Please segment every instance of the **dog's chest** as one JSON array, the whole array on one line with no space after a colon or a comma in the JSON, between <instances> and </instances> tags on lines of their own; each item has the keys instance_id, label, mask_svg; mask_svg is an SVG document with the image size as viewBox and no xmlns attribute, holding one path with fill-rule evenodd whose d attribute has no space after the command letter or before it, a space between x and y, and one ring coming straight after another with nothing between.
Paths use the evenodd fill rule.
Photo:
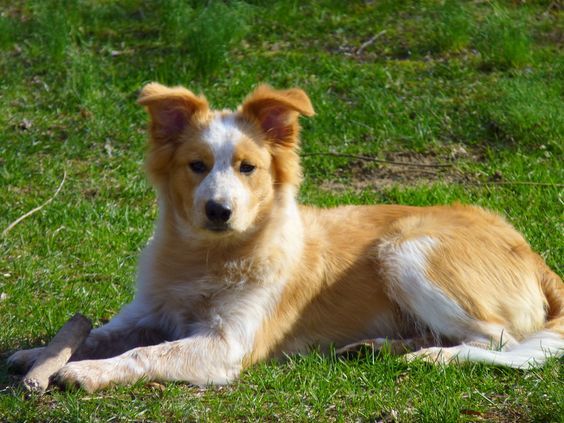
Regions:
<instances>
[{"instance_id":1,"label":"dog's chest","mask_svg":"<svg viewBox=\"0 0 564 423\"><path fill-rule=\"evenodd\" d=\"M174 333L183 335L194 332L195 328L203 328L217 329L228 320L233 318L248 301L252 301L252 297L262 290L260 266L244 260L233 260L228 262L188 267L182 272L176 271L168 275L162 274L152 280L145 288L153 312L158 320L164 322Z\"/></svg>"}]
</instances>

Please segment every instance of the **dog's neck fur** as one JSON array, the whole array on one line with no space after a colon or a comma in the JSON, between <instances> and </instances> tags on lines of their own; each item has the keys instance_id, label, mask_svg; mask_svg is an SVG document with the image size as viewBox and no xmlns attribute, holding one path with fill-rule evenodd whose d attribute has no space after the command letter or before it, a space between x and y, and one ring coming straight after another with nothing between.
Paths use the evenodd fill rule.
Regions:
<instances>
[{"instance_id":1,"label":"dog's neck fur","mask_svg":"<svg viewBox=\"0 0 564 423\"><path fill-rule=\"evenodd\" d=\"M159 206L161 216L157 225L153 242L163 245L177 245L176 254L168 258L187 268L205 266L211 274L219 278L216 282L220 285L242 278L248 283L264 285L283 283L292 272L303 250L304 240L303 227L296 198L296 188L290 184L277 187L269 214L263 218L261 223L243 234L239 234L229 237L213 238L201 236L175 216L171 216L175 210L162 196ZM229 276L223 272L242 274Z\"/></svg>"}]
</instances>

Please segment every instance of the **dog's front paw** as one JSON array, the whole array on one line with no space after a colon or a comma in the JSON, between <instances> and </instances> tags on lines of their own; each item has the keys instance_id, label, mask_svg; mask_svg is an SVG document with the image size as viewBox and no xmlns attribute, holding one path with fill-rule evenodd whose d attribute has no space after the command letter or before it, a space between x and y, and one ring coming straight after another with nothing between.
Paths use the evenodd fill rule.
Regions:
<instances>
[{"instance_id":1,"label":"dog's front paw","mask_svg":"<svg viewBox=\"0 0 564 423\"><path fill-rule=\"evenodd\" d=\"M83 360L85 361L69 362L55 374L53 378L54 383L62 387L79 387L90 393L103 388L110 384L109 376L112 372L103 365L103 360Z\"/></svg>"},{"instance_id":2,"label":"dog's front paw","mask_svg":"<svg viewBox=\"0 0 564 423\"><path fill-rule=\"evenodd\" d=\"M7 364L9 369L14 372L23 374L27 372L33 365L41 353L44 349L44 347L22 350L16 352L10 356L7 360Z\"/></svg>"}]
</instances>

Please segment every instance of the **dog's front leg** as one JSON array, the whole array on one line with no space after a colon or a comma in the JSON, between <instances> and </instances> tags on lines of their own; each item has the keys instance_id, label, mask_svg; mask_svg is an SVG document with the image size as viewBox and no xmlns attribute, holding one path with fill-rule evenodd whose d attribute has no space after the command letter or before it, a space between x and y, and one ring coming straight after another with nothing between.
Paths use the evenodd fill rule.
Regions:
<instances>
[{"instance_id":1,"label":"dog's front leg","mask_svg":"<svg viewBox=\"0 0 564 423\"><path fill-rule=\"evenodd\" d=\"M148 326L138 326L139 321L144 318L150 323L150 319L147 319L147 307L140 301L136 301L124 307L119 314L106 324L93 330L71 358L71 361L105 358L119 355L128 350L136 347L157 344L166 340L168 336L157 328L152 328ZM24 373L30 369L45 347L31 349L17 351L8 358L8 366L14 371Z\"/></svg>"},{"instance_id":2,"label":"dog's front leg","mask_svg":"<svg viewBox=\"0 0 564 423\"><path fill-rule=\"evenodd\" d=\"M150 305L141 298L136 298L133 302L127 305L106 324L93 330L69 361L77 361L89 359L102 359L116 356L136 347L146 346L160 343L171 338L159 325L158 318L152 315Z\"/></svg>"},{"instance_id":3,"label":"dog's front leg","mask_svg":"<svg viewBox=\"0 0 564 423\"><path fill-rule=\"evenodd\" d=\"M200 385L212 383L217 384L224 384L236 378L240 374L243 355L243 348L235 342L229 342L223 337L216 335L197 335L180 340L151 346L136 348L115 357L99 360L87 360L67 363L57 374L54 380L63 385L77 385L90 392L100 389L112 384L130 384L140 379L166 381L183 381Z\"/></svg>"}]
</instances>

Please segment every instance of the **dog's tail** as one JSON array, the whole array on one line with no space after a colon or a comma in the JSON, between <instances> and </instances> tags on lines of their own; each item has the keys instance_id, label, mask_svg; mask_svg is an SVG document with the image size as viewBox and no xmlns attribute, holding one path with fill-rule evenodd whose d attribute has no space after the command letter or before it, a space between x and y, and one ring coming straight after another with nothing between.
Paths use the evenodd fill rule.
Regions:
<instances>
[{"instance_id":1,"label":"dog's tail","mask_svg":"<svg viewBox=\"0 0 564 423\"><path fill-rule=\"evenodd\" d=\"M530 335L519 343L503 351L496 351L486 350L468 345L461 346L457 357L463 361L477 361L492 364L524 369L540 367L551 357L564 357L564 284L559 276L551 270L542 262L541 287L547 302L547 318L544 328L540 331Z\"/></svg>"},{"instance_id":2,"label":"dog's tail","mask_svg":"<svg viewBox=\"0 0 564 423\"><path fill-rule=\"evenodd\" d=\"M548 309L546 329L559 334L564 339L564 284L559 276L545 266L545 270L541 280L541 286L548 303Z\"/></svg>"}]
</instances>

